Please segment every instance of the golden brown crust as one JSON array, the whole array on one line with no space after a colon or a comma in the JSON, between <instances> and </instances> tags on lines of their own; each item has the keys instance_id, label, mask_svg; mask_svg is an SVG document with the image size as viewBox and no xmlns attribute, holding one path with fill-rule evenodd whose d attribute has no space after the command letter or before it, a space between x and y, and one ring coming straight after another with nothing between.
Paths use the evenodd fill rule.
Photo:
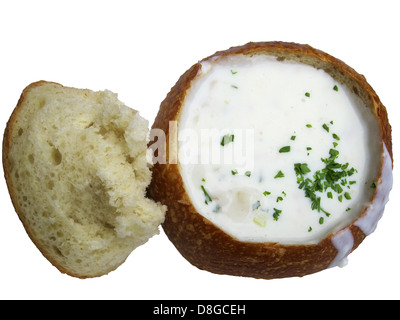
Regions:
<instances>
[{"instance_id":1,"label":"golden brown crust","mask_svg":"<svg viewBox=\"0 0 400 320\"><path fill-rule=\"evenodd\" d=\"M331 242L332 234L318 244L312 245L285 245L270 243L260 243L240 242L227 234L199 214L193 206L184 186L177 164L156 164L153 168L153 177L149 189L149 195L155 200L169 206L163 228L168 237L184 257L191 263L199 268L215 273L269 279L296 276L302 276L320 271L327 268L337 255L337 250ZM181 106L191 82L197 75L201 67L201 62L221 59L229 55L244 54L248 55L257 54L267 54L277 56L280 60L289 59L312 65L317 68L322 68L337 80L345 84L361 97L366 104L378 117L380 124L382 140L385 144L392 159L391 127L388 121L386 109L381 103L375 92L367 82L364 77L343 62L319 50L313 48L308 45L280 42L264 42L260 43L249 43L243 46L233 47L227 50L218 52L193 65L190 69L183 74L162 103L152 127L161 129L166 133L168 145L168 121L178 120ZM352 224L348 227L354 237L354 242L352 250L356 249L366 236L359 228Z\"/></svg>"}]
</instances>

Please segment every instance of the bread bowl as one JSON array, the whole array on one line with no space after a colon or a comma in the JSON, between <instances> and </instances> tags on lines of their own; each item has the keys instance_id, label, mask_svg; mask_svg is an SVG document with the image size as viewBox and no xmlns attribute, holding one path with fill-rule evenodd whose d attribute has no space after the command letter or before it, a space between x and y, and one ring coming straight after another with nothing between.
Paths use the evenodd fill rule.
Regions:
<instances>
[{"instance_id":1,"label":"bread bowl","mask_svg":"<svg viewBox=\"0 0 400 320\"><path fill-rule=\"evenodd\" d=\"M247 44L218 52L196 63L182 75L161 104L152 129L165 134L165 144L160 143L161 137L149 146L154 150L153 178L148 191L150 196L168 207L166 218L162 226L167 236L184 258L197 267L214 273L267 279L302 276L347 263L347 257L375 228L382 215L392 184L392 154L391 131L386 109L364 77L340 60L308 45L280 42L262 42Z\"/></svg>"},{"instance_id":2,"label":"bread bowl","mask_svg":"<svg viewBox=\"0 0 400 320\"><path fill-rule=\"evenodd\" d=\"M62 272L75 277L84 278L98 277L108 273L121 265L132 251L158 232L159 225L163 221L166 208L145 197L145 190L151 179L150 164L147 151L148 135L148 121L118 100L117 95L108 90L95 92L87 89L77 89L46 81L40 81L31 84L25 88L6 126L3 142L3 164L5 177L13 205L29 236L45 257Z\"/></svg>"}]
</instances>

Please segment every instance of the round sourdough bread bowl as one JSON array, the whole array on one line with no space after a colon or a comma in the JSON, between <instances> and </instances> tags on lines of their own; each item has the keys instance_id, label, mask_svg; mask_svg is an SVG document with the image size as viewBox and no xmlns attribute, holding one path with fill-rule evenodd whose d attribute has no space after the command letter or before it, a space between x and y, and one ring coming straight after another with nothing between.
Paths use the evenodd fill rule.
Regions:
<instances>
[{"instance_id":1,"label":"round sourdough bread bowl","mask_svg":"<svg viewBox=\"0 0 400 320\"><path fill-rule=\"evenodd\" d=\"M183 74L161 104L151 130L158 139L150 145L154 152L153 178L148 189L149 196L169 207L162 226L167 236L184 258L196 267L215 273L268 279L308 275L335 266L343 266L347 261L347 257L375 228L382 215L392 184L392 154L391 129L385 108L365 78L343 62L308 45L280 42L262 42L243 45L218 52L198 62Z\"/></svg>"}]
</instances>

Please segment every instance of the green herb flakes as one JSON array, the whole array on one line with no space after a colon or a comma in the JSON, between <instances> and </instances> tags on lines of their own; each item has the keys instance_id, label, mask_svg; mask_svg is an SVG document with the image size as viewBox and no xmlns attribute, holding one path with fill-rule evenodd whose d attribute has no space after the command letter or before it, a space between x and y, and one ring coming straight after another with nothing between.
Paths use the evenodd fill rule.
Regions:
<instances>
[{"instance_id":1,"label":"green herb flakes","mask_svg":"<svg viewBox=\"0 0 400 320\"><path fill-rule=\"evenodd\" d=\"M284 173L280 170L279 171L275 176L274 179L281 178L285 177Z\"/></svg>"},{"instance_id":2,"label":"green herb flakes","mask_svg":"<svg viewBox=\"0 0 400 320\"><path fill-rule=\"evenodd\" d=\"M330 156L329 160L333 160L337 158L339 155L339 151L335 149L332 149L332 147L329 151L329 153L331 157Z\"/></svg>"},{"instance_id":3,"label":"green herb flakes","mask_svg":"<svg viewBox=\"0 0 400 320\"><path fill-rule=\"evenodd\" d=\"M282 210L281 210L274 208L273 207L274 211L273 216L274 221L278 221L279 218L281 213L282 213Z\"/></svg>"},{"instance_id":4,"label":"green herb flakes","mask_svg":"<svg viewBox=\"0 0 400 320\"><path fill-rule=\"evenodd\" d=\"M220 146L225 146L227 144L231 142L234 142L234 135L232 134L227 134L223 136L220 144L222 145Z\"/></svg>"},{"instance_id":5,"label":"green herb flakes","mask_svg":"<svg viewBox=\"0 0 400 320\"><path fill-rule=\"evenodd\" d=\"M336 160L339 156L339 151L335 149L330 149L328 158L322 158L321 161L325 164L325 168L317 171L312 175L313 179L304 176L312 171L310 169L306 163L294 163L294 169L296 176L299 189L304 190L305 197L311 199L311 209L324 212L327 217L331 214L327 212L321 207L321 198L318 193L326 192L329 199L333 199L332 191L335 191L338 195L338 199L341 203L344 197L349 200L351 199L350 193L346 192L342 194L343 190L342 186L345 186L350 189L350 185L356 183L353 179L351 183L345 178L357 172L355 168L348 169L350 163L341 164L336 162Z\"/></svg>"},{"instance_id":6,"label":"green herb flakes","mask_svg":"<svg viewBox=\"0 0 400 320\"><path fill-rule=\"evenodd\" d=\"M351 200L351 195L347 192L345 192L344 195L347 200Z\"/></svg>"},{"instance_id":7,"label":"green herb flakes","mask_svg":"<svg viewBox=\"0 0 400 320\"><path fill-rule=\"evenodd\" d=\"M279 149L279 153L285 153L290 152L290 146L285 146Z\"/></svg>"},{"instance_id":8,"label":"green herb flakes","mask_svg":"<svg viewBox=\"0 0 400 320\"><path fill-rule=\"evenodd\" d=\"M294 165L294 169L296 173L296 175L304 175L310 172L312 172L311 171L308 166L307 163L295 163Z\"/></svg>"},{"instance_id":9,"label":"green herb flakes","mask_svg":"<svg viewBox=\"0 0 400 320\"><path fill-rule=\"evenodd\" d=\"M203 185L201 185L201 189L202 189L205 196L205 203L208 204L210 202L212 202L212 199L208 193Z\"/></svg>"}]
</instances>

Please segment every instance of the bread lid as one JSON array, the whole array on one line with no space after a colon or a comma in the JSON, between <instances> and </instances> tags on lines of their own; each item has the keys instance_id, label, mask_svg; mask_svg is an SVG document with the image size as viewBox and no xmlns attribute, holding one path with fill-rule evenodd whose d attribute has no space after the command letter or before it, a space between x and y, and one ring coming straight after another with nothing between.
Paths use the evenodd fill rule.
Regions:
<instances>
[{"instance_id":1,"label":"bread lid","mask_svg":"<svg viewBox=\"0 0 400 320\"><path fill-rule=\"evenodd\" d=\"M14 207L29 236L45 257L62 272L81 278L98 277L116 269L129 255L137 247L159 232L159 225L164 220L165 207L152 201L144 195L151 178L150 165L147 157L148 121L141 117L138 112L128 107L118 100L117 95L108 90L95 92L90 90L66 87L54 82L40 81L31 84L24 89L6 127L3 143L3 163L6 181Z\"/></svg>"}]
</instances>

